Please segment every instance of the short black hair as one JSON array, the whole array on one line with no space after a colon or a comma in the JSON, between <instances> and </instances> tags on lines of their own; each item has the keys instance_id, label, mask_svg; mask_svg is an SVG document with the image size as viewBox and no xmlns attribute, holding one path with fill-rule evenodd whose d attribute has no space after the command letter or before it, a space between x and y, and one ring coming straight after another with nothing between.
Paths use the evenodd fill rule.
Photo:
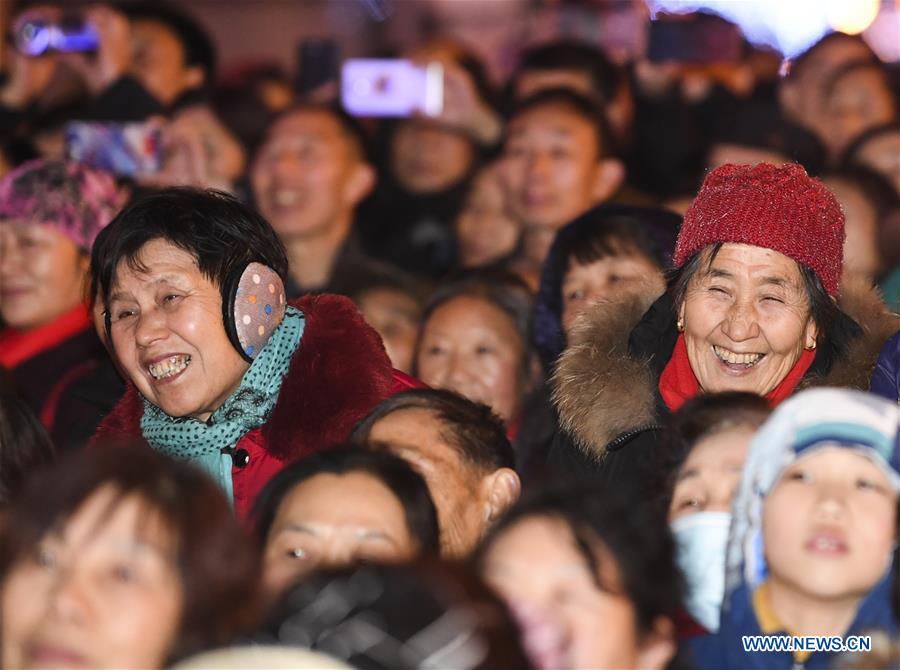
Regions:
<instances>
[{"instance_id":1,"label":"short black hair","mask_svg":"<svg viewBox=\"0 0 900 670\"><path fill-rule=\"evenodd\" d=\"M597 488L594 484L574 484L542 490L522 501L494 526L475 556L476 565L482 566L493 544L507 532L525 520L542 517L561 520L572 533L575 545L601 590L612 591L616 586L604 582L600 577L605 548L614 560L621 583L621 590L633 605L638 632L646 633L653 631L658 616L673 618L681 606L684 589L683 578L676 564L676 547L664 513L658 506L646 501L630 499L614 487Z\"/></svg>"},{"instance_id":2,"label":"short black hair","mask_svg":"<svg viewBox=\"0 0 900 670\"><path fill-rule=\"evenodd\" d=\"M558 106L570 111L591 125L595 133L598 159L618 157L618 150L614 135L610 127L607 119L601 107L589 97L564 87L558 87L541 90L516 103L510 111L506 125L506 132L508 137L509 128L516 118L541 107Z\"/></svg>"},{"instance_id":3,"label":"short black hair","mask_svg":"<svg viewBox=\"0 0 900 670\"><path fill-rule=\"evenodd\" d=\"M532 316L533 294L527 284L520 277L505 269L491 266L463 271L455 275L442 284L431 294L423 310L415 350L417 360L425 325L437 309L454 299L462 297L476 298L496 307L510 319L520 339L523 349L520 372L524 381L532 380L532 366L536 353L533 343L533 320ZM418 372L414 368L413 375Z\"/></svg>"},{"instance_id":4,"label":"short black hair","mask_svg":"<svg viewBox=\"0 0 900 670\"><path fill-rule=\"evenodd\" d=\"M173 4L164 0L144 0L137 2L122 2L118 8L132 21L151 21L161 23L173 32L183 49L186 67L200 66L204 72L204 86L211 87L215 80L217 60L216 50L211 37L204 27L192 16Z\"/></svg>"},{"instance_id":5,"label":"short black hair","mask_svg":"<svg viewBox=\"0 0 900 670\"><path fill-rule=\"evenodd\" d=\"M108 226L100 232L93 246L91 257L91 298L101 300L105 310L109 308L108 299L118 266L122 262L140 270L140 252L148 242L161 239L193 255L201 273L221 288L234 272L252 262L260 262L275 271L285 281L287 274L288 263L284 247L267 221L255 211L225 192L184 187L171 187L140 197L119 213Z\"/></svg>"},{"instance_id":6,"label":"short black hair","mask_svg":"<svg viewBox=\"0 0 900 670\"><path fill-rule=\"evenodd\" d=\"M256 536L261 546L265 544L279 508L289 493L302 483L319 474L329 474L340 475L357 472L369 475L381 482L391 491L403 508L408 531L422 553L437 554L439 550L439 528L436 510L424 479L405 460L386 451L366 449L358 445L346 444L300 459L279 472L263 489L254 504L252 517L255 524Z\"/></svg>"},{"instance_id":7,"label":"short black hair","mask_svg":"<svg viewBox=\"0 0 900 670\"><path fill-rule=\"evenodd\" d=\"M502 420L486 405L469 400L452 391L437 389L415 389L396 394L381 402L354 428L350 440L358 442L367 442L375 424L383 418L399 411L421 409L433 413L442 424L441 439L456 450L462 459L480 472L489 473L501 468L513 468L515 459L513 449L506 435Z\"/></svg>"},{"instance_id":8,"label":"short black hair","mask_svg":"<svg viewBox=\"0 0 900 670\"><path fill-rule=\"evenodd\" d=\"M608 103L614 99L619 89L627 80L624 70L613 63L602 50L582 42L567 40L559 40L532 47L523 54L513 77L514 82L522 72L540 70L551 71L581 71L589 75L593 94L602 102Z\"/></svg>"},{"instance_id":9,"label":"short black hair","mask_svg":"<svg viewBox=\"0 0 900 670\"><path fill-rule=\"evenodd\" d=\"M329 288L332 292L347 296L356 303L360 302L368 292L379 290L386 290L401 293L415 301L420 309L424 303L427 289L427 283L423 286L422 280L399 269L387 263L367 259L341 272L332 282Z\"/></svg>"}]
</instances>

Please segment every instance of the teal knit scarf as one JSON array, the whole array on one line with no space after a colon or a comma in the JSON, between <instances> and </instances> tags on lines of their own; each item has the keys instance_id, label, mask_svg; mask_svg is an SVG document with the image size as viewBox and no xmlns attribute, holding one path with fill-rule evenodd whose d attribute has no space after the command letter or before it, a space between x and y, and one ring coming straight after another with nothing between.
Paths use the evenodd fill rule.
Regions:
<instances>
[{"instance_id":1,"label":"teal knit scarf","mask_svg":"<svg viewBox=\"0 0 900 670\"><path fill-rule=\"evenodd\" d=\"M143 436L152 448L175 458L190 460L208 472L222 487L229 499L233 501L231 450L246 433L264 424L268 419L277 401L283 380L287 373L294 353L298 347L305 327L305 318L299 310L289 305L281 322L242 378L240 385L206 423L196 419L171 417L145 399L144 410L140 423Z\"/></svg>"}]
</instances>

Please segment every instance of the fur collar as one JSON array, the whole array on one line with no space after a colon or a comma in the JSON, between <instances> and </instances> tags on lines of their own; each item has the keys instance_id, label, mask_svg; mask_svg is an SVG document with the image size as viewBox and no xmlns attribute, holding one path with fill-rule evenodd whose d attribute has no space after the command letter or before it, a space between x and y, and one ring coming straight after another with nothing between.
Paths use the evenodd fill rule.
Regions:
<instances>
[{"instance_id":1,"label":"fur collar","mask_svg":"<svg viewBox=\"0 0 900 670\"><path fill-rule=\"evenodd\" d=\"M390 393L392 382L392 367L378 334L366 324L353 303L344 297L330 295L304 296L290 303L304 312L306 323L300 345L294 356L271 417L261 430L266 449L275 457L288 461L345 440L353 426ZM130 382L124 397L103 421L92 441L141 442L140 421L143 410L142 397Z\"/></svg>"},{"instance_id":2,"label":"fur collar","mask_svg":"<svg viewBox=\"0 0 900 670\"><path fill-rule=\"evenodd\" d=\"M559 413L561 426L573 439L577 446L593 458L601 457L609 443L623 432L660 421L657 399L658 373L648 360L637 360L629 354L628 342L630 334L657 296L645 288L616 301L600 303L583 317L572 333L570 345L560 357L552 380L554 401ZM838 304L862 329L863 335L852 342L844 357L834 362L829 373L823 376L807 376L798 388L827 385L867 390L878 354L885 341L900 329L900 317L889 312L874 287L858 280L844 280Z\"/></svg>"}]
</instances>

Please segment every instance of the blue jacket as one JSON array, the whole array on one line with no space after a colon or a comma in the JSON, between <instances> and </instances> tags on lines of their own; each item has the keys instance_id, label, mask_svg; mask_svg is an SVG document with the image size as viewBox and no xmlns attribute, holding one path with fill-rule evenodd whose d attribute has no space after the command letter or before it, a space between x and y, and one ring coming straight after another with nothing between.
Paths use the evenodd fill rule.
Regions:
<instances>
[{"instance_id":1,"label":"blue jacket","mask_svg":"<svg viewBox=\"0 0 900 670\"><path fill-rule=\"evenodd\" d=\"M900 403L900 331L885 342L877 360L875 370L872 377L870 389L871 391L892 401Z\"/></svg>"},{"instance_id":2,"label":"blue jacket","mask_svg":"<svg viewBox=\"0 0 900 670\"><path fill-rule=\"evenodd\" d=\"M815 652L801 665L795 662L792 652L745 652L743 646L743 636L762 634L752 604L748 586L744 584L731 595L730 608L723 611L720 629L716 634L693 638L687 643L695 670L723 670L731 668L746 670L790 670L800 668L807 670L827 670L834 666L834 662L839 653ZM852 635L864 635L873 630L878 630L896 634L897 628L891 607L891 570L863 601L853 623L844 637Z\"/></svg>"}]
</instances>

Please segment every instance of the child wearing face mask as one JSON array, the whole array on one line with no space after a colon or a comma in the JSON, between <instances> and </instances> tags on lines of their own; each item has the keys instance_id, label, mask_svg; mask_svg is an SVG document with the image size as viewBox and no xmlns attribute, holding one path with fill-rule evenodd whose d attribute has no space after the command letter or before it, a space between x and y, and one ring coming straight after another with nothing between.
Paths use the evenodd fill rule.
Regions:
<instances>
[{"instance_id":1,"label":"child wearing face mask","mask_svg":"<svg viewBox=\"0 0 900 670\"><path fill-rule=\"evenodd\" d=\"M725 556L731 517L731 506L740 479L750 440L771 411L765 400L754 394L740 392L700 395L687 402L673 417L673 457L668 519L678 547L677 562L686 578L687 591L685 605L689 619L679 621L680 634L684 637L717 631L724 589Z\"/></svg>"},{"instance_id":2,"label":"child wearing face mask","mask_svg":"<svg viewBox=\"0 0 900 670\"><path fill-rule=\"evenodd\" d=\"M830 636L866 635L875 630L895 635L897 627L890 603L893 556L896 544L897 501L900 488L900 408L873 395L852 391L824 388L803 392L783 403L753 438L734 505L726 562L726 591L718 634L691 640L696 668L805 668L809 670L831 667L836 654L829 651L744 652L744 640L751 635Z\"/></svg>"}]
</instances>

